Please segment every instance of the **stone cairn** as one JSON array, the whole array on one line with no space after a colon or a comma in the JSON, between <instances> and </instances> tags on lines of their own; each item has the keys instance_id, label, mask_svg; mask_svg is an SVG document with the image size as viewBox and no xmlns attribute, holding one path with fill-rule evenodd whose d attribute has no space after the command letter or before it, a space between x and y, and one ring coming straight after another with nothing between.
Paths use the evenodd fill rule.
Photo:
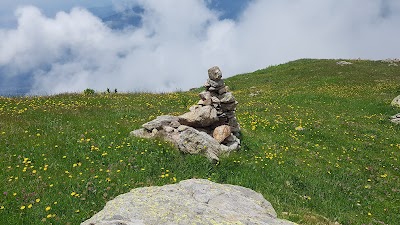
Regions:
<instances>
[{"instance_id":1,"label":"stone cairn","mask_svg":"<svg viewBox=\"0 0 400 225\"><path fill-rule=\"evenodd\" d=\"M189 112L179 116L164 115L142 125L142 128L131 132L131 136L146 138L161 137L173 143L180 151L192 154L204 154L211 160L219 160L218 156L223 153L227 153L238 150L240 147L239 132L240 134L240 127L235 115L236 107L238 103L222 79L222 72L216 65L208 70L208 78L204 86L207 89L199 94L200 99L197 104L190 107Z\"/></svg>"}]
</instances>

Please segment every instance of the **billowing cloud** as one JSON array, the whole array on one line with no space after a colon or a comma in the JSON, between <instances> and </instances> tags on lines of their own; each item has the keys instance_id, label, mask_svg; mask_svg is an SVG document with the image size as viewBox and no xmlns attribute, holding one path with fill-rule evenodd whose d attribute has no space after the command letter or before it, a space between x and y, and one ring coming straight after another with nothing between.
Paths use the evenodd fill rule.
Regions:
<instances>
[{"instance_id":1,"label":"billowing cloud","mask_svg":"<svg viewBox=\"0 0 400 225\"><path fill-rule=\"evenodd\" d=\"M266 0L252 1L237 20L219 20L219 13L207 7L207 1L197 0L187 0L183 1L171 0L160 1L154 0L127 0L115 6L120 10L125 6L140 6L144 10L140 13L142 25L123 30L113 30L106 26L101 20L82 8L75 8L69 12L59 12L53 17L46 16L35 6L23 6L16 11L18 22L17 28L0 29L0 70L11 76L30 74L33 84L31 93L52 93L81 91L86 88L104 90L108 87L124 91L171 91L201 86L207 75L207 68L218 64L226 77L299 58L359 58L378 59L399 57L400 47L398 41L400 22L400 2L396 0L328 0L324 1L304 0L294 1L290 0L272 1Z\"/></svg>"}]
</instances>

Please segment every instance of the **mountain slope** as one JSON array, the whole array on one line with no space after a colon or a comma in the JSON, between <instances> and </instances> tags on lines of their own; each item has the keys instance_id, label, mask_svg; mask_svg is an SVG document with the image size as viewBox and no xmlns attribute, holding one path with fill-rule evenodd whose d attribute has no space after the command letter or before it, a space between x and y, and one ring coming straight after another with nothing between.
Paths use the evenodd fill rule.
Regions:
<instances>
[{"instance_id":1,"label":"mountain slope","mask_svg":"<svg viewBox=\"0 0 400 225\"><path fill-rule=\"evenodd\" d=\"M242 150L222 158L219 164L213 166L205 157L180 154L169 144L160 140L146 140L127 137L130 131L138 128L144 123L162 114L180 115L199 100L197 95L201 88L192 91L163 94L136 93L128 94L102 94L88 95L76 94L23 98L0 98L0 161L5 169L0 171L0 179L4 185L0 187L0 223L5 224L12 222L25 223L58 222L76 224L90 217L102 208L108 200L135 187L173 183L190 178L204 178L218 182L245 186L263 194L266 199L270 201L281 217L303 224L333 224L337 221L342 224L396 224L399 220L400 191L399 187L400 127L389 122L388 117L400 111L390 106L391 100L399 94L400 69L385 62L356 60L350 60L351 65L337 65L338 60L320 60L302 59L226 79L225 83L230 87L239 103L236 114L242 127Z\"/></svg>"}]
</instances>

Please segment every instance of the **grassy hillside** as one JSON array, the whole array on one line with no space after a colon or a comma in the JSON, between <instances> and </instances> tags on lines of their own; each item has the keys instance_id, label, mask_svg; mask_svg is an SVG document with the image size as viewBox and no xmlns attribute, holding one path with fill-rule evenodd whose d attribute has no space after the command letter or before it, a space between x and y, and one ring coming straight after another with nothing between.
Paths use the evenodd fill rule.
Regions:
<instances>
[{"instance_id":1,"label":"grassy hillside","mask_svg":"<svg viewBox=\"0 0 400 225\"><path fill-rule=\"evenodd\" d=\"M400 111L390 106L390 101L400 93L400 67L388 66L388 63L371 61L352 61L352 65L338 66L335 60L300 60L229 78L225 80L239 102L237 114L243 133L241 151L222 158L219 164L213 165L205 157L180 154L169 144L160 140L149 140L127 137L130 131L138 128L144 123L162 114L180 115L198 101L197 93L200 89L191 92L164 94L99 94L93 95L69 94L46 97L16 98L0 98L0 182L0 224L78 224L102 209L107 201L136 187L167 184L190 178L203 178L222 183L241 185L262 193L273 205L279 216L303 224L397 224L400 219L400 127L389 122L388 117Z\"/></svg>"}]
</instances>

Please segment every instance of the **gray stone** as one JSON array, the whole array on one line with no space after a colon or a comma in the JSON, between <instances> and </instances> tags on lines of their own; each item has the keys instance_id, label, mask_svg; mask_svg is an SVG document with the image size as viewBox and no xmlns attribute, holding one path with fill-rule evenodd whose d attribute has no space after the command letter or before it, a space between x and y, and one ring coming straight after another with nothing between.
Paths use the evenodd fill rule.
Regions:
<instances>
[{"instance_id":1,"label":"gray stone","mask_svg":"<svg viewBox=\"0 0 400 225\"><path fill-rule=\"evenodd\" d=\"M189 109L189 111L192 111L190 112L194 111L199 108L203 106L200 105L192 105Z\"/></svg>"},{"instance_id":2,"label":"gray stone","mask_svg":"<svg viewBox=\"0 0 400 225\"><path fill-rule=\"evenodd\" d=\"M208 73L209 79L216 81L222 80L221 79L222 75L222 73L219 67L217 66L215 66L208 69Z\"/></svg>"},{"instance_id":3,"label":"gray stone","mask_svg":"<svg viewBox=\"0 0 400 225\"><path fill-rule=\"evenodd\" d=\"M222 115L219 115L219 119L218 123L214 124L216 126L227 125L228 123L228 118L224 117L224 114L220 114Z\"/></svg>"},{"instance_id":4,"label":"gray stone","mask_svg":"<svg viewBox=\"0 0 400 225\"><path fill-rule=\"evenodd\" d=\"M172 121L170 124L170 126L174 128L178 128L181 124L177 121Z\"/></svg>"},{"instance_id":5,"label":"gray stone","mask_svg":"<svg viewBox=\"0 0 400 225\"><path fill-rule=\"evenodd\" d=\"M229 92L229 90L228 86L226 86L222 87L222 88L218 90L218 94L222 95L223 94L227 92Z\"/></svg>"},{"instance_id":6,"label":"gray stone","mask_svg":"<svg viewBox=\"0 0 400 225\"><path fill-rule=\"evenodd\" d=\"M176 130L172 127L168 126L164 126L163 129L165 132L170 133L175 131Z\"/></svg>"},{"instance_id":7,"label":"gray stone","mask_svg":"<svg viewBox=\"0 0 400 225\"><path fill-rule=\"evenodd\" d=\"M206 127L218 121L217 113L216 109L211 106L202 106L204 107L199 107L192 111L184 114L178 117L179 119L179 123L185 125L193 127Z\"/></svg>"},{"instance_id":8,"label":"gray stone","mask_svg":"<svg viewBox=\"0 0 400 225\"><path fill-rule=\"evenodd\" d=\"M238 105L238 102L236 101L232 103L222 103L221 105L221 109L224 111L233 111L235 110L237 105Z\"/></svg>"},{"instance_id":9,"label":"gray stone","mask_svg":"<svg viewBox=\"0 0 400 225\"><path fill-rule=\"evenodd\" d=\"M234 118L230 118L228 122L228 124L231 128L231 131L234 132L239 132L240 130L240 126L236 118L237 117L232 117Z\"/></svg>"},{"instance_id":10,"label":"gray stone","mask_svg":"<svg viewBox=\"0 0 400 225\"><path fill-rule=\"evenodd\" d=\"M203 100L210 99L212 97L210 92L206 91L202 91L204 92L199 93L199 97Z\"/></svg>"},{"instance_id":11,"label":"gray stone","mask_svg":"<svg viewBox=\"0 0 400 225\"><path fill-rule=\"evenodd\" d=\"M215 103L220 103L221 102L219 98L215 96L211 97L212 102Z\"/></svg>"},{"instance_id":12,"label":"gray stone","mask_svg":"<svg viewBox=\"0 0 400 225\"><path fill-rule=\"evenodd\" d=\"M396 124L400 124L400 113L399 113L395 115L390 117L391 122L392 122Z\"/></svg>"},{"instance_id":13,"label":"gray stone","mask_svg":"<svg viewBox=\"0 0 400 225\"><path fill-rule=\"evenodd\" d=\"M148 132L145 128L141 128L130 132L130 136L138 137L143 138L151 138L155 136L150 132Z\"/></svg>"},{"instance_id":14,"label":"gray stone","mask_svg":"<svg viewBox=\"0 0 400 225\"><path fill-rule=\"evenodd\" d=\"M219 89L220 88L210 87L208 89L209 91L213 91L217 92Z\"/></svg>"},{"instance_id":15,"label":"gray stone","mask_svg":"<svg viewBox=\"0 0 400 225\"><path fill-rule=\"evenodd\" d=\"M230 136L225 139L222 143L223 144L227 146L231 146L233 144L238 143L240 145L241 142L240 139L235 136L236 135L231 134Z\"/></svg>"},{"instance_id":16,"label":"gray stone","mask_svg":"<svg viewBox=\"0 0 400 225\"><path fill-rule=\"evenodd\" d=\"M161 128L162 130L162 126L169 125L172 123L174 123L178 122L178 117L169 115L161 115L163 116L159 116L155 119L142 125L142 127L150 131L154 129L160 130Z\"/></svg>"},{"instance_id":17,"label":"gray stone","mask_svg":"<svg viewBox=\"0 0 400 225\"><path fill-rule=\"evenodd\" d=\"M227 141L227 138L224 142L224 144L221 144L221 149L220 154L222 153L226 154L231 152L236 151L240 149L240 141L235 135L231 134L230 138L229 136L229 141Z\"/></svg>"},{"instance_id":18,"label":"gray stone","mask_svg":"<svg viewBox=\"0 0 400 225\"><path fill-rule=\"evenodd\" d=\"M146 225L167 224L171 225L204 224L249 224L272 225L295 225L295 223L277 218L277 214L271 204L260 194L250 189L244 187L233 185L216 183L202 179L190 179L175 184L158 187L147 187L134 189L127 193L118 196L114 199L108 202L102 210L86 221L81 224L88 225L92 224L99 225L120 225L124 224L129 225Z\"/></svg>"},{"instance_id":19,"label":"gray stone","mask_svg":"<svg viewBox=\"0 0 400 225\"><path fill-rule=\"evenodd\" d=\"M225 113L228 119L229 118L234 118L235 116L235 111L226 111Z\"/></svg>"},{"instance_id":20,"label":"gray stone","mask_svg":"<svg viewBox=\"0 0 400 225\"><path fill-rule=\"evenodd\" d=\"M185 125L181 125L176 129L180 132L181 132L187 129L188 128L190 127Z\"/></svg>"},{"instance_id":21,"label":"gray stone","mask_svg":"<svg viewBox=\"0 0 400 225\"><path fill-rule=\"evenodd\" d=\"M207 80L204 85L204 86L208 91L211 86L211 84L207 82L209 81Z\"/></svg>"},{"instance_id":22,"label":"gray stone","mask_svg":"<svg viewBox=\"0 0 400 225\"><path fill-rule=\"evenodd\" d=\"M232 103L236 101L232 93L230 92L226 92L225 94L221 95L222 98L220 99L221 103Z\"/></svg>"},{"instance_id":23,"label":"gray stone","mask_svg":"<svg viewBox=\"0 0 400 225\"><path fill-rule=\"evenodd\" d=\"M396 107L400 107L400 95L396 97L392 100L391 105Z\"/></svg>"},{"instance_id":24,"label":"gray stone","mask_svg":"<svg viewBox=\"0 0 400 225\"><path fill-rule=\"evenodd\" d=\"M179 134L179 138L177 144L178 148L183 152L191 154L203 154L212 161L218 161L219 159L217 155L221 152L221 147L220 143L208 134L204 132L199 131L191 127L187 127L187 128Z\"/></svg>"},{"instance_id":25,"label":"gray stone","mask_svg":"<svg viewBox=\"0 0 400 225\"><path fill-rule=\"evenodd\" d=\"M200 100L199 99L198 105L206 106L207 105L211 105L212 104L212 100L209 98L210 99Z\"/></svg>"},{"instance_id":26,"label":"gray stone","mask_svg":"<svg viewBox=\"0 0 400 225\"><path fill-rule=\"evenodd\" d=\"M219 89L223 87L224 86L224 82L225 81L221 80L216 81L208 79L206 84L208 83L210 87L216 88L216 89L218 88Z\"/></svg>"}]
</instances>

